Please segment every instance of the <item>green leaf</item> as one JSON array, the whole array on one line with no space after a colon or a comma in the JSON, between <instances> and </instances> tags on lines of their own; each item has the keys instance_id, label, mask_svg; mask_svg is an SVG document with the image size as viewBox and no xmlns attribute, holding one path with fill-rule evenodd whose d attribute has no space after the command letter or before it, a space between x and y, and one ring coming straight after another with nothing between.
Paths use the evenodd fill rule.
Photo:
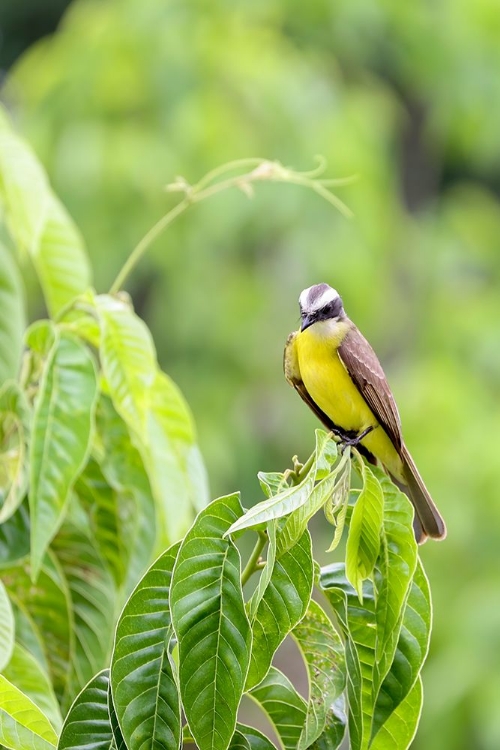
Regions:
<instances>
[{"instance_id":1,"label":"green leaf","mask_svg":"<svg viewBox=\"0 0 500 750\"><path fill-rule=\"evenodd\" d=\"M333 703L327 710L325 727L322 733L312 745L313 750L336 750L341 744L345 734L347 723L345 700L345 696L343 695L336 699Z\"/></svg>"},{"instance_id":2,"label":"green leaf","mask_svg":"<svg viewBox=\"0 0 500 750\"><path fill-rule=\"evenodd\" d=\"M86 511L97 550L109 569L118 587L122 584L127 571L129 551L127 545L127 538L122 532L123 500L115 490L109 485L96 461L90 459L75 486L76 493Z\"/></svg>"},{"instance_id":3,"label":"green leaf","mask_svg":"<svg viewBox=\"0 0 500 750\"><path fill-rule=\"evenodd\" d=\"M351 750L366 750L370 736L374 702L373 689L373 678L376 631L375 620L375 602L371 582L365 582L362 605L357 594L347 579L345 573L345 566L341 564L333 564L321 570L321 585L327 598L333 607L345 637L345 652L347 671L347 693L349 709L349 731Z\"/></svg>"},{"instance_id":4,"label":"green leaf","mask_svg":"<svg viewBox=\"0 0 500 750\"><path fill-rule=\"evenodd\" d=\"M16 642L28 651L36 660L44 673L49 674L49 668L47 658L44 649L44 645L42 637L38 627L26 609L17 600L13 600L12 605L15 621L15 630Z\"/></svg>"},{"instance_id":5,"label":"green leaf","mask_svg":"<svg viewBox=\"0 0 500 750\"><path fill-rule=\"evenodd\" d=\"M4 668L8 664L12 655L14 644L14 617L11 604L5 588L0 580L0 673Z\"/></svg>"},{"instance_id":6,"label":"green leaf","mask_svg":"<svg viewBox=\"0 0 500 750\"><path fill-rule=\"evenodd\" d=\"M268 545L266 563L262 571L257 585L248 604L248 611L251 622L255 619L260 603L271 581L274 570L276 560L277 540L277 528L278 522L272 519L267 525L267 531Z\"/></svg>"},{"instance_id":7,"label":"green leaf","mask_svg":"<svg viewBox=\"0 0 500 750\"><path fill-rule=\"evenodd\" d=\"M29 513L27 498L11 517L0 525L0 567L10 566L29 555L30 547L30 536Z\"/></svg>"},{"instance_id":8,"label":"green leaf","mask_svg":"<svg viewBox=\"0 0 500 750\"><path fill-rule=\"evenodd\" d=\"M58 745L58 750L114 750L114 740L108 708L109 670L106 669L93 677L79 694L71 706L64 722Z\"/></svg>"},{"instance_id":9,"label":"green leaf","mask_svg":"<svg viewBox=\"0 0 500 750\"><path fill-rule=\"evenodd\" d=\"M363 459L359 459L358 463L361 471L363 482L363 488L355 504L351 519L346 549L346 569L347 577L362 600L362 581L371 575L380 550L380 535L382 526L384 497L379 481L371 469Z\"/></svg>"},{"instance_id":10,"label":"green leaf","mask_svg":"<svg viewBox=\"0 0 500 750\"><path fill-rule=\"evenodd\" d=\"M426 658L429 646L431 627L431 605L429 584L422 566L419 560L414 576L404 612L404 617L393 662L380 689L375 707L372 730L372 736L376 735L380 728L406 698L414 686L416 682Z\"/></svg>"},{"instance_id":11,"label":"green leaf","mask_svg":"<svg viewBox=\"0 0 500 750\"><path fill-rule=\"evenodd\" d=\"M289 515L279 537L279 551L283 552L291 548L297 541L303 533L306 528L309 521L317 511L321 509L330 499L336 485L338 474L344 470L346 466L350 465L349 453L346 451L337 465L320 481L316 484L309 497L307 502Z\"/></svg>"},{"instance_id":12,"label":"green leaf","mask_svg":"<svg viewBox=\"0 0 500 750\"><path fill-rule=\"evenodd\" d=\"M306 613L312 592L314 571L313 567L311 539L309 532L306 530L297 544L285 553L277 557L269 583L258 605L252 624L253 637L250 667L248 673L246 686L247 690L261 682L268 671L275 653L286 636L297 624Z\"/></svg>"},{"instance_id":13,"label":"green leaf","mask_svg":"<svg viewBox=\"0 0 500 750\"><path fill-rule=\"evenodd\" d=\"M240 578L240 555L232 540L223 538L229 527L242 512L238 495L232 495L214 501L200 513L182 543L174 570L171 591L172 620L179 645L180 687L184 710L193 736L200 750L226 750L234 732L238 708L243 691L250 659L251 631L245 610Z\"/></svg>"},{"instance_id":14,"label":"green leaf","mask_svg":"<svg viewBox=\"0 0 500 750\"><path fill-rule=\"evenodd\" d=\"M311 599L305 616L292 632L294 638L303 656L308 671L309 697L305 723L299 739L298 750L305 750L320 737L325 727L329 708L342 693L346 683L346 670L343 644L331 621L317 602Z\"/></svg>"},{"instance_id":15,"label":"green leaf","mask_svg":"<svg viewBox=\"0 0 500 750\"><path fill-rule=\"evenodd\" d=\"M287 488L278 494L254 506L238 519L228 531L228 535L274 519L281 518L288 515L307 503L313 491L318 471L321 475L320 478L324 478L325 456L333 457L329 435L321 430L316 430L316 445L310 470L299 484Z\"/></svg>"},{"instance_id":16,"label":"green leaf","mask_svg":"<svg viewBox=\"0 0 500 750\"><path fill-rule=\"evenodd\" d=\"M111 402L107 397L101 396L98 403L96 439L100 440L97 457L103 474L112 489L118 494L121 530L120 536L127 551L127 572L124 581L124 589L127 594L133 589L151 562L155 551L158 547L155 517L155 506L148 478L138 451L132 444L127 426L115 410Z\"/></svg>"},{"instance_id":17,"label":"green leaf","mask_svg":"<svg viewBox=\"0 0 500 750\"><path fill-rule=\"evenodd\" d=\"M423 697L422 684L420 675L411 691L386 722L375 737L373 742L370 746L370 750L407 750L410 746L416 733L421 714Z\"/></svg>"},{"instance_id":18,"label":"green leaf","mask_svg":"<svg viewBox=\"0 0 500 750\"><path fill-rule=\"evenodd\" d=\"M31 411L23 392L15 381L7 381L0 389L0 525L9 519L21 504L26 494L28 481L28 471L26 457L31 426Z\"/></svg>"},{"instance_id":19,"label":"green leaf","mask_svg":"<svg viewBox=\"0 0 500 750\"><path fill-rule=\"evenodd\" d=\"M7 748L14 750L50 750L57 744L57 736L52 726L47 718L35 704L16 687L9 682L4 676L0 675L0 743Z\"/></svg>"},{"instance_id":20,"label":"green leaf","mask_svg":"<svg viewBox=\"0 0 500 750\"><path fill-rule=\"evenodd\" d=\"M24 331L26 325L25 314L24 291L20 275L16 265L7 249L0 243L0 385L8 379L17 377L20 364Z\"/></svg>"},{"instance_id":21,"label":"green leaf","mask_svg":"<svg viewBox=\"0 0 500 750\"><path fill-rule=\"evenodd\" d=\"M237 731L243 735L252 750L275 750L274 744L261 732L253 727L248 726L237 722Z\"/></svg>"},{"instance_id":22,"label":"green leaf","mask_svg":"<svg viewBox=\"0 0 500 750\"><path fill-rule=\"evenodd\" d=\"M284 750L296 750L306 717L306 704L303 698L299 695L290 681L283 673L272 666L263 681L248 694L261 706L275 729L281 745Z\"/></svg>"},{"instance_id":23,"label":"green leaf","mask_svg":"<svg viewBox=\"0 0 500 750\"><path fill-rule=\"evenodd\" d=\"M90 268L81 237L73 222L62 205L52 192L42 168L31 150L8 126L5 120L0 125L0 200L4 206L7 225L11 235L18 248L31 256L41 283L48 309L53 315L80 293L86 290L91 284Z\"/></svg>"},{"instance_id":24,"label":"green leaf","mask_svg":"<svg viewBox=\"0 0 500 750\"><path fill-rule=\"evenodd\" d=\"M48 358L36 402L30 451L31 476L30 481L31 539L32 577L36 578L45 551L62 521L70 490L86 462L90 445L97 388L95 365L89 352L79 341L67 334L61 334L55 343Z\"/></svg>"},{"instance_id":25,"label":"green leaf","mask_svg":"<svg viewBox=\"0 0 500 750\"><path fill-rule=\"evenodd\" d=\"M162 746L165 750L174 750L179 747L181 735L181 718L179 697L169 650L170 637L172 632L169 601L172 572L179 548L177 543L156 560L139 583L127 602L118 621L111 667L111 685L113 701L119 725L129 750L145 750Z\"/></svg>"},{"instance_id":26,"label":"green leaf","mask_svg":"<svg viewBox=\"0 0 500 750\"><path fill-rule=\"evenodd\" d=\"M264 493L268 498L281 492L287 485L287 481L284 473L280 472L259 472L257 476L261 487Z\"/></svg>"},{"instance_id":27,"label":"green leaf","mask_svg":"<svg viewBox=\"0 0 500 750\"><path fill-rule=\"evenodd\" d=\"M102 337L100 350L103 369L114 406L131 431L147 472L156 503L159 530L163 535L163 544L177 540L185 533L193 517L193 508L203 506L207 500L206 476L199 452L196 446L193 421L186 403L176 386L157 366L156 354L149 330L128 305L119 299L104 295L95 300L101 323Z\"/></svg>"},{"instance_id":28,"label":"green leaf","mask_svg":"<svg viewBox=\"0 0 500 750\"><path fill-rule=\"evenodd\" d=\"M43 634L43 653L48 665L50 677L58 699L61 700L67 688L73 647L73 639L71 613L71 604L67 585L52 557L46 555L36 585L32 584L26 565L19 565L2 571L2 578L13 604L27 617L33 621L35 629L23 628L29 635L29 640L22 640L23 645L37 655L36 641L37 633ZM19 626L16 621L16 638L19 638Z\"/></svg>"},{"instance_id":29,"label":"green leaf","mask_svg":"<svg viewBox=\"0 0 500 750\"><path fill-rule=\"evenodd\" d=\"M391 481L382 471L374 467L384 494L384 519L381 538L382 549L375 579L377 589L376 618L377 629L375 690L376 692L389 669L393 659L398 639L406 601L417 562L417 546L413 530L413 509L408 499Z\"/></svg>"},{"instance_id":30,"label":"green leaf","mask_svg":"<svg viewBox=\"0 0 500 750\"><path fill-rule=\"evenodd\" d=\"M115 619L115 589L112 577L106 568L88 536L71 524L65 523L53 541L53 549L67 584L71 601L73 624L74 650L72 660L72 672L68 695L71 700L73 695L87 683L91 676L104 668L109 663Z\"/></svg>"},{"instance_id":31,"label":"green leaf","mask_svg":"<svg viewBox=\"0 0 500 750\"><path fill-rule=\"evenodd\" d=\"M16 642L12 657L3 673L6 678L26 695L47 717L56 732L60 731L62 724L62 719L59 706L49 678L35 657L25 648Z\"/></svg>"},{"instance_id":32,"label":"green leaf","mask_svg":"<svg viewBox=\"0 0 500 750\"><path fill-rule=\"evenodd\" d=\"M245 735L237 729L236 729L230 742L229 746L229 750L251 750L251 746L249 741Z\"/></svg>"}]
</instances>

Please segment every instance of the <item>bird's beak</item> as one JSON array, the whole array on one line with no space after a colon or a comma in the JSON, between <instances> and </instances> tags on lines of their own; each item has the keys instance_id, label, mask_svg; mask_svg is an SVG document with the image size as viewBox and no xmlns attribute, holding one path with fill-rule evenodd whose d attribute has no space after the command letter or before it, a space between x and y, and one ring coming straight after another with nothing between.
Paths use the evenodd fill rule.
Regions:
<instances>
[{"instance_id":1,"label":"bird's beak","mask_svg":"<svg viewBox=\"0 0 500 750\"><path fill-rule=\"evenodd\" d=\"M316 321L316 317L314 315L310 314L302 318L301 331L304 331Z\"/></svg>"}]
</instances>

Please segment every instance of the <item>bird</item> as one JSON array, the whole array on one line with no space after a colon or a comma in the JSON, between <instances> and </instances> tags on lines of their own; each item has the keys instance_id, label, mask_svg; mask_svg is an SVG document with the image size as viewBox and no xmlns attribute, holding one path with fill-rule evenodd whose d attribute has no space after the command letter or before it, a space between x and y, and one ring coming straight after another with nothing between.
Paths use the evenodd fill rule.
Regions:
<instances>
[{"instance_id":1,"label":"bird","mask_svg":"<svg viewBox=\"0 0 500 750\"><path fill-rule=\"evenodd\" d=\"M372 347L345 312L342 299L338 292L325 282L303 289L299 298L301 321L300 330L292 332L287 339L284 354L284 373L287 380L328 430L334 433L345 446L355 446L371 463L380 463L393 481L408 497L414 507L414 530L417 543L423 543L427 538L442 539L446 537L446 526L423 481L403 439L400 415L382 367Z\"/></svg>"}]
</instances>

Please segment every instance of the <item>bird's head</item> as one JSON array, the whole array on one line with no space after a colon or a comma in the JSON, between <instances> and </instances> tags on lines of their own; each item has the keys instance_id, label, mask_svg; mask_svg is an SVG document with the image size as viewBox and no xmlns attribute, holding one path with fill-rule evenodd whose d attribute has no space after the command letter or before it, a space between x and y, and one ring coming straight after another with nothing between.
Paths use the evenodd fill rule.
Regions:
<instances>
[{"instance_id":1,"label":"bird's head","mask_svg":"<svg viewBox=\"0 0 500 750\"><path fill-rule=\"evenodd\" d=\"M316 322L328 320L341 320L345 318L342 300L337 291L324 282L305 289L301 292L299 299L299 303L302 322L301 325L301 332Z\"/></svg>"}]
</instances>

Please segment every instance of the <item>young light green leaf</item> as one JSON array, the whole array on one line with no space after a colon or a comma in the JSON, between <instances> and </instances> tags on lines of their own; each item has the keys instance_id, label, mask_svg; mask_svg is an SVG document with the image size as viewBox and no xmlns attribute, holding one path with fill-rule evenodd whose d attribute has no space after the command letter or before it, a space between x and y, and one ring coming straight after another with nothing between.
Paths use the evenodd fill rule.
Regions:
<instances>
[{"instance_id":1,"label":"young light green leaf","mask_svg":"<svg viewBox=\"0 0 500 750\"><path fill-rule=\"evenodd\" d=\"M19 370L22 348L24 330L26 325L25 314L24 291L20 275L16 265L10 253L0 241L0 387L7 379L16 378Z\"/></svg>"},{"instance_id":2,"label":"young light green leaf","mask_svg":"<svg viewBox=\"0 0 500 750\"><path fill-rule=\"evenodd\" d=\"M8 229L19 250L28 253L32 258L40 280L49 311L52 315L91 285L90 268L80 234L64 208L52 192L42 168L30 148L10 128L6 119L2 118L0 125L0 201L3 205Z\"/></svg>"},{"instance_id":3,"label":"young light green leaf","mask_svg":"<svg viewBox=\"0 0 500 750\"><path fill-rule=\"evenodd\" d=\"M370 750L407 750L411 745L416 733L422 708L423 694L421 678L419 676L410 692L403 701L391 715L387 721L378 732L370 746Z\"/></svg>"},{"instance_id":4,"label":"young light green leaf","mask_svg":"<svg viewBox=\"0 0 500 750\"><path fill-rule=\"evenodd\" d=\"M26 494L28 479L28 470L26 458L31 422L31 411L24 393L15 381L7 381L0 389L0 525L13 515L22 502Z\"/></svg>"},{"instance_id":5,"label":"young light green leaf","mask_svg":"<svg viewBox=\"0 0 500 750\"><path fill-rule=\"evenodd\" d=\"M363 488L355 504L351 519L346 549L346 574L362 601L362 582L371 575L380 550L380 533L382 528L384 496L379 481L371 469L364 460L359 459L358 463L361 471L363 482Z\"/></svg>"},{"instance_id":6,"label":"young light green leaf","mask_svg":"<svg viewBox=\"0 0 500 750\"><path fill-rule=\"evenodd\" d=\"M337 465L318 482L314 487L306 503L302 505L296 510L289 515L279 537L279 552L281 553L292 548L307 527L309 521L317 511L321 509L325 504L329 502L337 482L337 477L344 469L349 462L349 453L346 451Z\"/></svg>"},{"instance_id":7,"label":"young light green leaf","mask_svg":"<svg viewBox=\"0 0 500 750\"><path fill-rule=\"evenodd\" d=\"M191 529L182 542L174 570L171 591L171 606L173 626L179 643L179 673L182 701L189 727L200 750L227 750L235 729L238 707L242 696L250 659L251 631L245 610L240 578L240 557L237 549L230 539L223 538L229 527L242 513L238 494L215 500L198 515Z\"/></svg>"},{"instance_id":8,"label":"young light green leaf","mask_svg":"<svg viewBox=\"0 0 500 750\"><path fill-rule=\"evenodd\" d=\"M274 727L283 750L296 750L306 717L306 704L303 698L298 694L290 680L278 669L272 666L267 675L259 685L251 690L249 696L260 705Z\"/></svg>"},{"instance_id":9,"label":"young light green leaf","mask_svg":"<svg viewBox=\"0 0 500 750\"><path fill-rule=\"evenodd\" d=\"M0 673L4 668L8 664L11 658L14 646L14 617L11 604L6 589L0 580Z\"/></svg>"},{"instance_id":10,"label":"young light green leaf","mask_svg":"<svg viewBox=\"0 0 500 750\"><path fill-rule=\"evenodd\" d=\"M57 736L48 719L36 705L16 687L9 682L4 676L0 674L0 744L12 750L52 750L57 742Z\"/></svg>"},{"instance_id":11,"label":"young light green leaf","mask_svg":"<svg viewBox=\"0 0 500 750\"><path fill-rule=\"evenodd\" d=\"M372 737L376 735L379 730L408 695L414 686L426 658L429 645L432 616L429 585L420 560L417 565L405 608L403 621L393 662L381 686L375 707L372 730Z\"/></svg>"},{"instance_id":12,"label":"young light green leaf","mask_svg":"<svg viewBox=\"0 0 500 750\"><path fill-rule=\"evenodd\" d=\"M384 519L381 537L381 554L375 577L377 591L376 618L377 629L375 691L377 692L392 663L399 636L406 601L417 562L417 546L413 530L413 509L408 499L379 468L373 467L373 473L377 476L384 495Z\"/></svg>"},{"instance_id":13,"label":"young light green leaf","mask_svg":"<svg viewBox=\"0 0 500 750\"><path fill-rule=\"evenodd\" d=\"M312 493L317 476L319 470L322 478L326 460L325 456L333 456L329 434L321 430L316 430L316 444L315 451L311 459L311 468L300 483L288 488L264 501L254 506L238 519L228 531L228 535L267 522L273 519L281 518L288 515L307 503Z\"/></svg>"},{"instance_id":14,"label":"young light green leaf","mask_svg":"<svg viewBox=\"0 0 500 750\"><path fill-rule=\"evenodd\" d=\"M253 593L250 601L248 605L248 609L250 620L253 621L257 613L258 608L261 601L271 580L275 565L276 559L276 551L277 545L276 538L278 521L272 520L267 525L267 531L268 543L266 563L264 568L261 573L258 583Z\"/></svg>"},{"instance_id":15,"label":"young light green leaf","mask_svg":"<svg viewBox=\"0 0 500 750\"><path fill-rule=\"evenodd\" d=\"M108 708L109 670L106 669L95 675L81 691L72 704L66 717L58 743L58 750L114 750L114 740Z\"/></svg>"},{"instance_id":16,"label":"young light green leaf","mask_svg":"<svg viewBox=\"0 0 500 750\"><path fill-rule=\"evenodd\" d=\"M260 485L265 495L269 498L281 492L287 485L287 481L284 473L280 472L258 472L258 477Z\"/></svg>"},{"instance_id":17,"label":"young light green leaf","mask_svg":"<svg viewBox=\"0 0 500 750\"><path fill-rule=\"evenodd\" d=\"M68 587L71 599L73 623L74 645L70 691L70 698L87 683L90 678L109 663L116 612L113 605L115 601L115 589L113 579L96 550L89 535L69 523L65 523L55 538L52 546Z\"/></svg>"},{"instance_id":18,"label":"young light green leaf","mask_svg":"<svg viewBox=\"0 0 500 750\"><path fill-rule=\"evenodd\" d=\"M46 218L49 194L50 190L46 176L40 164L31 149L12 130L4 110L0 110L0 191L0 199L10 234L20 250L30 254L36 247Z\"/></svg>"},{"instance_id":19,"label":"young light green leaf","mask_svg":"<svg viewBox=\"0 0 500 750\"><path fill-rule=\"evenodd\" d=\"M97 390L95 365L89 352L79 341L67 334L61 334L55 343L48 358L36 402L30 450L30 464L31 468L30 487L31 534L32 546L31 554L32 576L36 578L46 549L61 523L71 488L87 460L92 431Z\"/></svg>"},{"instance_id":20,"label":"young light green leaf","mask_svg":"<svg viewBox=\"0 0 500 750\"><path fill-rule=\"evenodd\" d=\"M308 671L309 697L305 723L298 742L298 750L305 750L319 738L325 728L328 711L331 705L343 692L346 682L346 670L343 644L331 621L317 602L311 599L304 617L291 633L303 656Z\"/></svg>"},{"instance_id":21,"label":"young light green leaf","mask_svg":"<svg viewBox=\"0 0 500 750\"><path fill-rule=\"evenodd\" d=\"M16 642L13 653L8 665L3 672L5 677L37 705L49 720L55 730L58 734L62 726L62 719L60 709L48 675L42 668L37 659L22 645Z\"/></svg>"},{"instance_id":22,"label":"young light green leaf","mask_svg":"<svg viewBox=\"0 0 500 750\"><path fill-rule=\"evenodd\" d=\"M253 639L250 666L248 673L246 686L247 690L260 683L268 671L276 650L288 634L299 622L306 612L312 592L314 571L313 567L311 539L309 532L306 530L296 545L283 554L277 557L269 583L258 605L252 624Z\"/></svg>"},{"instance_id":23,"label":"young light green leaf","mask_svg":"<svg viewBox=\"0 0 500 750\"><path fill-rule=\"evenodd\" d=\"M81 293L86 291L92 283L90 265L80 232L65 208L51 190L47 197L47 209L44 223L37 243L32 247L31 255L42 289L49 314L53 317Z\"/></svg>"},{"instance_id":24,"label":"young light green leaf","mask_svg":"<svg viewBox=\"0 0 500 750\"><path fill-rule=\"evenodd\" d=\"M122 734L129 750L153 750L160 746L166 750L174 750L179 747L181 735L181 720L179 696L169 652L171 629L170 604L169 600L172 572L179 548L177 543L160 556L145 574L126 603L118 622L111 666L111 686L113 703Z\"/></svg>"}]
</instances>

